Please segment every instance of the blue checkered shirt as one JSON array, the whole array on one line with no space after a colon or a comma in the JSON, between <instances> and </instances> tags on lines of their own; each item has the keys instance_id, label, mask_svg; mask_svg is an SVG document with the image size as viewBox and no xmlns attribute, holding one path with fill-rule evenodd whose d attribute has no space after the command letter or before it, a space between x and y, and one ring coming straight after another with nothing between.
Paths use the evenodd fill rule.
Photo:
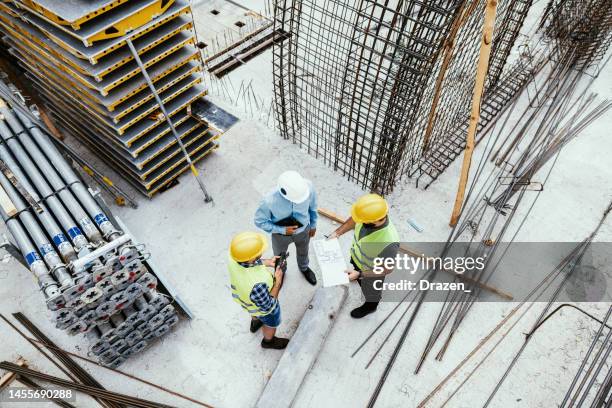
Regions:
<instances>
[{"instance_id":1,"label":"blue checkered shirt","mask_svg":"<svg viewBox=\"0 0 612 408\"><path fill-rule=\"evenodd\" d=\"M267 313L273 311L277 303L277 299L271 296L267 283L257 283L253 288L251 292L250 297L251 301L259 308L261 312Z\"/></svg>"}]
</instances>

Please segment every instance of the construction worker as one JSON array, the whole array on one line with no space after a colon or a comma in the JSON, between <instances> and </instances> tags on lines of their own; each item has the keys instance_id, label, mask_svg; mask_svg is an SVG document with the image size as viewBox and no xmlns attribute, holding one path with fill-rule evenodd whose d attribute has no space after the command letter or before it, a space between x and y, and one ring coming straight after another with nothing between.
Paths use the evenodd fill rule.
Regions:
<instances>
[{"instance_id":1,"label":"construction worker","mask_svg":"<svg viewBox=\"0 0 612 408\"><path fill-rule=\"evenodd\" d=\"M278 297L283 278L283 272L280 266L272 273L267 267L274 268L276 257L271 259L262 259L262 255L267 246L265 235L255 232L243 232L233 238L230 245L228 267L230 278L232 295L233 299L249 313L251 317L250 331L254 333L261 327L263 332L262 347L268 349L285 349L289 341L285 338L275 337L276 329L281 324L281 308Z\"/></svg>"},{"instance_id":2,"label":"construction worker","mask_svg":"<svg viewBox=\"0 0 612 408\"><path fill-rule=\"evenodd\" d=\"M278 256L287 251L289 244L294 243L296 247L296 256L298 268L311 285L316 285L317 280L314 273L309 267L309 239L315 236L318 216L317 211L317 198L311 182L305 179L297 171L286 171L279 176L276 189L265 196L261 202L255 214L254 221L256 226L271 235L272 244L274 255Z\"/></svg>"},{"instance_id":3,"label":"construction worker","mask_svg":"<svg viewBox=\"0 0 612 408\"><path fill-rule=\"evenodd\" d=\"M367 194L356 200L351 209L351 217L327 238L336 238L348 231L354 229L353 243L351 250L351 263L353 268L346 271L351 281L357 280L365 298L365 303L350 313L353 318L361 318L376 311L382 295L382 284L387 274L393 271L386 269L379 273L374 272L374 263L376 258L395 258L399 250L399 236L396 229L389 219L388 214L388 205L385 199L376 194Z\"/></svg>"}]
</instances>

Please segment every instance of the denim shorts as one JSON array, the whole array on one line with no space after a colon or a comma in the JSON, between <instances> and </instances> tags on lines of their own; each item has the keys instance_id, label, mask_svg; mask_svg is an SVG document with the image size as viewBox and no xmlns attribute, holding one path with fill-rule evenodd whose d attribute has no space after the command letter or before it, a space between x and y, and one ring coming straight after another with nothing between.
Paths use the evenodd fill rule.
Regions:
<instances>
[{"instance_id":1,"label":"denim shorts","mask_svg":"<svg viewBox=\"0 0 612 408\"><path fill-rule=\"evenodd\" d=\"M266 315L257 317L264 325L268 327L275 328L279 326L281 322L281 308L279 303L277 303L273 311Z\"/></svg>"}]
</instances>

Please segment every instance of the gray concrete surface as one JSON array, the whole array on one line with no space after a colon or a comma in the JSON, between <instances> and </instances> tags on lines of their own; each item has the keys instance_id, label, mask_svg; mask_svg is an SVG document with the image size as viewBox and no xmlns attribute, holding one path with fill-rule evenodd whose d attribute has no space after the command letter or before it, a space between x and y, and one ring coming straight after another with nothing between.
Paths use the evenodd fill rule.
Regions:
<instances>
[{"instance_id":1,"label":"gray concrete surface","mask_svg":"<svg viewBox=\"0 0 612 408\"><path fill-rule=\"evenodd\" d=\"M317 289L289 344L256 404L256 408L281 408L291 406L303 382L316 360L328 334L332 328L347 295L347 289L344 285Z\"/></svg>"}]
</instances>

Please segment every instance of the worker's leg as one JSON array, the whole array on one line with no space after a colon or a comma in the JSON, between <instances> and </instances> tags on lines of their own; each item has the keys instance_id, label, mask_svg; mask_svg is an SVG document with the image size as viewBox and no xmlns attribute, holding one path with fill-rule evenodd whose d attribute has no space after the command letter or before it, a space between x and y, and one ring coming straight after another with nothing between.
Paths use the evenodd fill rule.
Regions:
<instances>
[{"instance_id":1,"label":"worker's leg","mask_svg":"<svg viewBox=\"0 0 612 408\"><path fill-rule=\"evenodd\" d=\"M272 244L273 250L274 255L277 256L284 252L286 252L290 243L293 241L291 236L288 236L280 234L273 233L271 237ZM286 272L286 266L283 271Z\"/></svg>"},{"instance_id":2,"label":"worker's leg","mask_svg":"<svg viewBox=\"0 0 612 408\"><path fill-rule=\"evenodd\" d=\"M309 267L309 245L310 237L309 235L310 229L308 226L305 230L293 236L293 241L296 247L296 258L298 269L303 272Z\"/></svg>"},{"instance_id":3,"label":"worker's leg","mask_svg":"<svg viewBox=\"0 0 612 408\"><path fill-rule=\"evenodd\" d=\"M262 340L261 345L263 348L274 349L285 349L290 339L276 337L275 335L277 327L281 324L281 309L280 304L277 304L273 311L267 315L258 317L263 324L262 330L264 338Z\"/></svg>"},{"instance_id":4,"label":"worker's leg","mask_svg":"<svg viewBox=\"0 0 612 408\"><path fill-rule=\"evenodd\" d=\"M355 318L360 318L376 311L382 296L382 284L384 281L384 276L374 278L362 278L357 281L360 286L365 299L364 304L357 308L351 311L351 316ZM359 271L359 269L351 258L351 263L355 269Z\"/></svg>"},{"instance_id":5,"label":"worker's leg","mask_svg":"<svg viewBox=\"0 0 612 408\"><path fill-rule=\"evenodd\" d=\"M310 233L310 229L308 226L305 230L293 236L293 241L296 247L296 259L298 268L302 273L307 281L312 285L316 285L316 277L313 271L309 267L309 251Z\"/></svg>"}]
</instances>

